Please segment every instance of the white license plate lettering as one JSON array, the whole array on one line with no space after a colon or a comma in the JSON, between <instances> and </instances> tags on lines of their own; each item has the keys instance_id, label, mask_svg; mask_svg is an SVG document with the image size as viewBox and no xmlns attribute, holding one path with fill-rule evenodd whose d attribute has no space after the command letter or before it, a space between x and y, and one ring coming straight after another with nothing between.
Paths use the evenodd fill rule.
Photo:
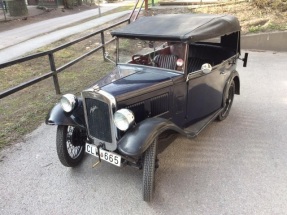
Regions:
<instances>
[{"instance_id":1,"label":"white license plate lettering","mask_svg":"<svg viewBox=\"0 0 287 215\"><path fill-rule=\"evenodd\" d=\"M121 166L121 156L118 155L114 153L112 153L100 148L100 153L99 152L98 154L98 150L96 146L91 144L86 143L86 153L87 153L96 157L98 157L100 155L100 159L115 165L117 166Z\"/></svg>"},{"instance_id":2,"label":"white license plate lettering","mask_svg":"<svg viewBox=\"0 0 287 215\"><path fill-rule=\"evenodd\" d=\"M100 155L101 159L113 164L117 166L120 166L121 162L121 156L118 155L104 150L102 149L100 149Z\"/></svg>"},{"instance_id":3,"label":"white license plate lettering","mask_svg":"<svg viewBox=\"0 0 287 215\"><path fill-rule=\"evenodd\" d=\"M97 147L87 143L86 146L86 151L87 153L92 155L98 157Z\"/></svg>"}]
</instances>

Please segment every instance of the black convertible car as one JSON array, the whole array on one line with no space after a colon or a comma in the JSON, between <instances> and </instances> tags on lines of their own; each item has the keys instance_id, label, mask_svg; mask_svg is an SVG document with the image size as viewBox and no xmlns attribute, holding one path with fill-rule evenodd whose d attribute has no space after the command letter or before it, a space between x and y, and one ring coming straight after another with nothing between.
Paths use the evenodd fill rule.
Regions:
<instances>
[{"instance_id":1,"label":"black convertible car","mask_svg":"<svg viewBox=\"0 0 287 215\"><path fill-rule=\"evenodd\" d=\"M46 124L58 126L56 138L57 153L62 164L68 167L74 167L81 162L85 152L98 158L99 162L104 161L108 162L119 167L129 165L143 170L143 200L151 201L154 189L155 170L158 166L157 154L160 148L164 148L168 143L168 138L171 134L178 133L190 138L194 138L211 122L216 119L224 120L229 114L235 94L240 94L240 84L239 75L236 69L237 61L240 56L240 26L236 17L229 15L211 15L175 14L173 15L160 15L149 17L144 17L122 28L112 32L112 36L116 37L116 52L115 60L116 66L113 71L90 87L82 92L81 96L77 97L72 94L63 95L60 102L50 112L46 120ZM246 67L248 54L243 59Z\"/></svg>"}]
</instances>

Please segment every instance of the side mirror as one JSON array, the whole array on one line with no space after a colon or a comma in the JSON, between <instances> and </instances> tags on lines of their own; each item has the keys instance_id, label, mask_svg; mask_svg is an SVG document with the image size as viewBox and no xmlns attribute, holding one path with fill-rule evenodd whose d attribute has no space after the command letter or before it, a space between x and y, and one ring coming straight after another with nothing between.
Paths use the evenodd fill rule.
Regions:
<instances>
[{"instance_id":1,"label":"side mirror","mask_svg":"<svg viewBox=\"0 0 287 215\"><path fill-rule=\"evenodd\" d=\"M207 74L211 72L212 70L212 66L208 63L206 63L202 65L201 68L202 72L205 74Z\"/></svg>"}]
</instances>

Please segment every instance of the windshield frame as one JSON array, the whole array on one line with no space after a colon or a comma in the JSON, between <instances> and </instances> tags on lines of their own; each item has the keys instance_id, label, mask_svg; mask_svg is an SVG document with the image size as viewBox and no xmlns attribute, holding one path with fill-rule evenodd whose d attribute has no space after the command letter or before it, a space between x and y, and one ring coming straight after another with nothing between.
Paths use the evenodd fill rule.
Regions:
<instances>
[{"instance_id":1,"label":"windshield frame","mask_svg":"<svg viewBox=\"0 0 287 215\"><path fill-rule=\"evenodd\" d=\"M189 47L187 42L177 41L148 40L144 40L137 38L136 39L132 38L128 38L116 37L116 65L122 65L127 64L129 65L140 66L155 67L159 69L176 72L183 74L187 73L186 72L187 65L188 61L188 51ZM153 43L158 42L162 43L162 46L162 48L157 47L153 46L153 51L145 53L146 57L148 54L151 61L148 65L137 64L132 62L132 59L133 55L130 55L130 61L124 62L120 62L120 54L121 56L120 47L120 39L123 40L123 39L128 40L145 41L149 41L150 44L155 44ZM154 56L162 51L175 45L180 45L182 50L178 49L177 52L181 52L180 54L175 56L179 56L178 59L182 59L183 61L183 65L179 67L176 64L176 69L172 69L164 68L157 66L154 65L152 61L150 57L150 54ZM163 45L164 44L166 44L166 46Z\"/></svg>"}]
</instances>

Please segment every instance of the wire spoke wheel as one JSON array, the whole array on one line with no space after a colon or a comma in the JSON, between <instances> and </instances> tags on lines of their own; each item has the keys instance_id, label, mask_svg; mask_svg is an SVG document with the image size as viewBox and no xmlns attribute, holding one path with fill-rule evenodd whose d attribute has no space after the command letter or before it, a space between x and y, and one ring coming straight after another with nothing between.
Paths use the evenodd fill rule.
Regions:
<instances>
[{"instance_id":1,"label":"wire spoke wheel","mask_svg":"<svg viewBox=\"0 0 287 215\"><path fill-rule=\"evenodd\" d=\"M68 167L72 167L76 166L81 163L82 160L84 155L84 150L86 139L87 139L86 132L76 127L71 126L67 126L59 125L57 131L57 138L56 140L57 152L59 159L63 165Z\"/></svg>"},{"instance_id":2,"label":"wire spoke wheel","mask_svg":"<svg viewBox=\"0 0 287 215\"><path fill-rule=\"evenodd\" d=\"M83 151L83 146L81 145L79 145L79 143L81 140L81 134L79 130L75 129L75 127L69 126L68 127L67 134L67 138L66 142L67 148L68 153L72 159L75 159L80 156L82 149Z\"/></svg>"}]
</instances>

